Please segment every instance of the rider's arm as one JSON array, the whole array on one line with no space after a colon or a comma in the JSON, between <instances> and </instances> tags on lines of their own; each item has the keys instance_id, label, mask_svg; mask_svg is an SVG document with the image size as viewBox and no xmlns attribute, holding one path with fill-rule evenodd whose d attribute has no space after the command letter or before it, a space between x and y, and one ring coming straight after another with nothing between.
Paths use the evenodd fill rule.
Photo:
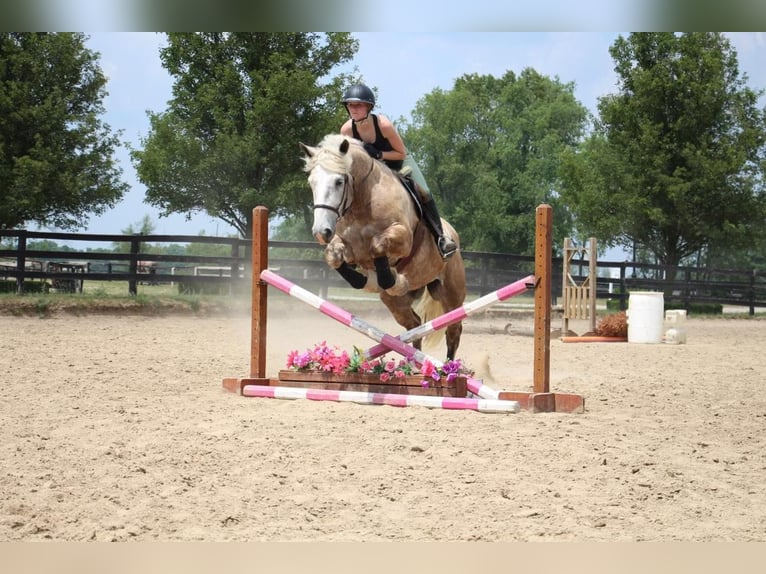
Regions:
<instances>
[{"instance_id":1,"label":"rider's arm","mask_svg":"<svg viewBox=\"0 0 766 574\"><path fill-rule=\"evenodd\" d=\"M383 136L390 142L393 151L384 151L381 159L393 161L406 159L406 148L402 139L392 122L387 117L378 115L380 129Z\"/></svg>"}]
</instances>

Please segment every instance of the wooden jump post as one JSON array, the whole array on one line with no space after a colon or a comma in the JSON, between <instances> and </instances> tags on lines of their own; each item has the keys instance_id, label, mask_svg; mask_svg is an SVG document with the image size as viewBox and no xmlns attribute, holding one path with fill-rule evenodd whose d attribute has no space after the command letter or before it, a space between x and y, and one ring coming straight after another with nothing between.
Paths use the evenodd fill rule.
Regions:
<instances>
[{"instance_id":1,"label":"wooden jump post","mask_svg":"<svg viewBox=\"0 0 766 574\"><path fill-rule=\"evenodd\" d=\"M541 204L536 213L535 274L502 288L396 337L387 334L329 302L322 299L268 270L268 213L265 207L256 207L253 212L252 263L252 304L250 376L223 379L223 389L247 396L345 401L398 406L416 405L437 408L467 409L485 412L516 412L521 408L535 412L584 412L584 401L582 396L549 392L552 230L552 208ZM434 389L418 392L418 386L386 392L392 385L383 385L372 376L349 373L343 376L318 375L281 371L277 379L266 376L266 345L267 291L269 284L301 300L347 326L367 335L380 343L365 352L366 357L378 356L392 350L419 364L428 359L437 366L444 364L406 343L464 318L468 315L531 287L535 287L535 326L533 391L495 391L476 379L468 378L464 389L479 397L475 399L458 396L417 398L418 394L445 394L456 389Z\"/></svg>"}]
</instances>

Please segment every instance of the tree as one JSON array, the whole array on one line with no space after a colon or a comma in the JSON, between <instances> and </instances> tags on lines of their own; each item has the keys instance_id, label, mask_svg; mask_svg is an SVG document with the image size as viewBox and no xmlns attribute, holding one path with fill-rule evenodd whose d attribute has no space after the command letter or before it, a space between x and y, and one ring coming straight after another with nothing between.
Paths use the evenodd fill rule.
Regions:
<instances>
[{"instance_id":1,"label":"tree","mask_svg":"<svg viewBox=\"0 0 766 574\"><path fill-rule=\"evenodd\" d=\"M561 154L581 140L588 112L573 96L573 84L563 84L528 68L518 76L509 71L502 77L468 75L458 78L450 92L436 89L419 101L413 115L413 122L402 131L408 148L420 165L443 216L452 222L460 234L463 249L530 254L534 253L535 209L541 202L554 205L556 242L561 243L571 228L567 212L558 200L558 164Z\"/></svg>"},{"instance_id":2,"label":"tree","mask_svg":"<svg viewBox=\"0 0 766 574\"><path fill-rule=\"evenodd\" d=\"M342 124L341 89L347 79L342 75L328 80L328 75L335 66L349 60L357 50L357 42L347 33L314 34L306 33L168 33L168 46L162 49L160 56L164 66L174 78L173 97L166 112L149 114L151 126L149 135L142 141L143 149L131 152L139 180L147 186L146 201L159 208L163 214L204 212L229 224L245 236L251 234L253 206L266 205L274 215L311 217L310 198L298 146L299 141L313 143Z\"/></svg>"},{"instance_id":3,"label":"tree","mask_svg":"<svg viewBox=\"0 0 766 574\"><path fill-rule=\"evenodd\" d=\"M757 109L757 101L762 92L746 87L746 76L739 73L736 54L727 39L719 33L638 33L618 38L610 49L619 82L619 92L598 99L599 116L594 132L578 153L570 153L563 163L564 198L576 214L579 228L609 244L636 245L649 251L660 264L677 265L686 257L712 249L716 251L750 244L763 224L766 206L763 185L765 122L764 110Z\"/></svg>"},{"instance_id":4,"label":"tree","mask_svg":"<svg viewBox=\"0 0 766 574\"><path fill-rule=\"evenodd\" d=\"M154 233L155 229L155 225L150 216L147 214L139 221L130 224L121 230L121 234L126 236L139 234L144 235L150 235ZM118 253L129 253L131 248L131 243L128 241L120 241L112 243L113 248L112 251ZM150 244L144 244L144 249L147 249Z\"/></svg>"},{"instance_id":5,"label":"tree","mask_svg":"<svg viewBox=\"0 0 766 574\"><path fill-rule=\"evenodd\" d=\"M154 233L156 227L150 216L147 214L138 222L129 225L120 231L124 235L133 235L135 234L150 235Z\"/></svg>"},{"instance_id":6,"label":"tree","mask_svg":"<svg viewBox=\"0 0 766 574\"><path fill-rule=\"evenodd\" d=\"M91 214L100 214L117 203L127 190L127 185L119 180L122 172L114 158L120 132L111 133L109 126L101 121L106 80L97 64L98 54L84 48L84 35L69 33L0 33L0 214L0 228L15 228L31 222L66 229L85 226Z\"/></svg>"}]
</instances>

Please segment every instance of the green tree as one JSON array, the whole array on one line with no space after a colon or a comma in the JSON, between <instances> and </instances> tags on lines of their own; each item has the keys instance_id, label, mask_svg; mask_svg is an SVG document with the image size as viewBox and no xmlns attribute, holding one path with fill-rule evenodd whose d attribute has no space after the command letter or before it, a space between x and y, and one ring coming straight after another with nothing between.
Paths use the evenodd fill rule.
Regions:
<instances>
[{"instance_id":1,"label":"green tree","mask_svg":"<svg viewBox=\"0 0 766 574\"><path fill-rule=\"evenodd\" d=\"M101 121L106 80L97 63L98 54L84 48L84 35L77 33L0 33L0 214L0 228L15 228L31 222L67 229L85 226L91 214L97 215L114 206L127 191L127 185L119 180L122 172L114 158L115 149L119 146L119 131L112 133L109 126Z\"/></svg>"},{"instance_id":2,"label":"green tree","mask_svg":"<svg viewBox=\"0 0 766 574\"><path fill-rule=\"evenodd\" d=\"M341 89L348 82L344 76L328 77L334 67L351 59L357 48L357 42L348 33L168 33L168 46L161 50L160 56L164 66L174 78L173 97L166 112L149 114L151 124L150 133L142 142L143 150L133 150L131 155L140 181L147 186L146 201L159 208L163 214L204 212L229 224L245 237L251 233L253 207L265 204L273 215L311 217L309 194L298 147L300 141L313 143L342 124Z\"/></svg>"},{"instance_id":3,"label":"green tree","mask_svg":"<svg viewBox=\"0 0 766 574\"><path fill-rule=\"evenodd\" d=\"M554 206L556 244L560 244L571 229L568 213L558 198L558 163L564 151L575 146L582 137L588 112L573 96L574 84L564 84L528 68L517 75L509 71L502 77L468 75L458 78L450 91L434 90L419 101L413 114L413 121L402 133L409 150L419 163L443 216L451 221L461 236L464 249L529 254L534 253L535 209L540 203L548 203Z\"/></svg>"},{"instance_id":4,"label":"green tree","mask_svg":"<svg viewBox=\"0 0 766 574\"><path fill-rule=\"evenodd\" d=\"M122 235L130 236L138 234L145 235L150 235L154 233L155 225L150 216L147 214L139 221L130 224L121 230ZM112 251L118 253L129 253L131 245L129 241L112 242L113 247ZM143 247L144 251L149 248L152 244L145 244Z\"/></svg>"},{"instance_id":5,"label":"green tree","mask_svg":"<svg viewBox=\"0 0 766 574\"><path fill-rule=\"evenodd\" d=\"M578 153L570 153L563 163L563 196L576 215L580 230L608 244L635 245L651 253L659 264L677 265L691 255L749 245L764 223L765 201L763 186L765 115L756 105L761 92L746 87L747 75L740 75L736 54L727 39L719 33L638 33L618 38L610 49L619 83L619 92L598 99L599 119L592 134Z\"/></svg>"},{"instance_id":6,"label":"green tree","mask_svg":"<svg viewBox=\"0 0 766 574\"><path fill-rule=\"evenodd\" d=\"M124 235L130 235L137 234L150 235L154 233L156 227L150 216L147 214L140 220L142 221L130 224L120 232Z\"/></svg>"},{"instance_id":7,"label":"green tree","mask_svg":"<svg viewBox=\"0 0 766 574\"><path fill-rule=\"evenodd\" d=\"M26 248L31 251L57 251L68 252L75 251L75 249L66 245L59 245L54 241L45 239L47 240L33 240L27 242Z\"/></svg>"}]
</instances>

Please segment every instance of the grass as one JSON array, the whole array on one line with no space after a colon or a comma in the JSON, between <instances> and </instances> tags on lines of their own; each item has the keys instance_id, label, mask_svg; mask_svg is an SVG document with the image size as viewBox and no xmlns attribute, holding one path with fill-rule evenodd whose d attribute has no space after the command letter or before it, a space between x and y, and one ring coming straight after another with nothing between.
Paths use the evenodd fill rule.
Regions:
<instances>
[{"instance_id":1,"label":"grass","mask_svg":"<svg viewBox=\"0 0 766 574\"><path fill-rule=\"evenodd\" d=\"M83 285L83 293L60 293L54 292L19 295L6 293L0 294L0 315L6 314L15 316L34 315L45 317L63 312L73 314L105 313L180 314L249 313L250 297L222 295L190 294L179 294L177 285L138 285L136 296L129 295L128 281L103 282L87 281Z\"/></svg>"}]
</instances>

